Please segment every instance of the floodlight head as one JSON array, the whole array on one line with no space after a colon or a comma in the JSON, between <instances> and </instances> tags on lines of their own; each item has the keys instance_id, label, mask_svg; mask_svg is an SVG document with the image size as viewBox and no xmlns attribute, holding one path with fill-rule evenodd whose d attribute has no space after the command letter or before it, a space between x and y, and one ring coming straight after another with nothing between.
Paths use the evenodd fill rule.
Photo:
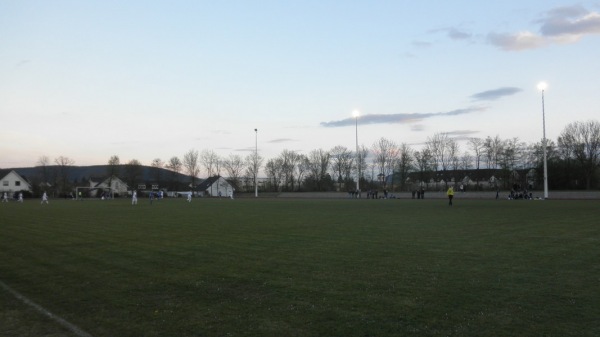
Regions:
<instances>
[{"instance_id":1,"label":"floodlight head","mask_svg":"<svg viewBox=\"0 0 600 337\"><path fill-rule=\"evenodd\" d=\"M360 116L360 112L358 110L354 110L352 114L354 116L352 117L358 118Z\"/></svg>"},{"instance_id":2,"label":"floodlight head","mask_svg":"<svg viewBox=\"0 0 600 337\"><path fill-rule=\"evenodd\" d=\"M547 83L542 81L543 82L538 83L537 87L538 89L538 90L542 91L546 90L547 86L548 86Z\"/></svg>"}]
</instances>

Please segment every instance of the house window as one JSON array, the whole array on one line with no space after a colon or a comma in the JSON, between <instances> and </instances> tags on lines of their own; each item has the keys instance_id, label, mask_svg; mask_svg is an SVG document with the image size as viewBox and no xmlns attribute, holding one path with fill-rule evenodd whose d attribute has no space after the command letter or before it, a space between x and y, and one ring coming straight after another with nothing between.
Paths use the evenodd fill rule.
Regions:
<instances>
[{"instance_id":1,"label":"house window","mask_svg":"<svg viewBox=\"0 0 600 337\"><path fill-rule=\"evenodd\" d=\"M21 182L19 181L15 181L15 186L21 186Z\"/></svg>"},{"instance_id":2,"label":"house window","mask_svg":"<svg viewBox=\"0 0 600 337\"><path fill-rule=\"evenodd\" d=\"M140 184L139 186L138 184L138 189L140 190L144 190L146 189L146 185L144 184Z\"/></svg>"},{"instance_id":3,"label":"house window","mask_svg":"<svg viewBox=\"0 0 600 337\"><path fill-rule=\"evenodd\" d=\"M116 182L115 185L115 187L117 190L121 188L120 187L119 182Z\"/></svg>"},{"instance_id":4,"label":"house window","mask_svg":"<svg viewBox=\"0 0 600 337\"><path fill-rule=\"evenodd\" d=\"M9 181L5 180L4 182L3 180L3 186L9 186Z\"/></svg>"}]
</instances>

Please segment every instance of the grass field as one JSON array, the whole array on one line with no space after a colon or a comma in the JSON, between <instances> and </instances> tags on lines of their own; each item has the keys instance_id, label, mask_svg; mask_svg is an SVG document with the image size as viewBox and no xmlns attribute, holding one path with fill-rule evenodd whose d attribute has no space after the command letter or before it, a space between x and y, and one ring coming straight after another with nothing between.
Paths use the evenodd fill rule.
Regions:
<instances>
[{"instance_id":1,"label":"grass field","mask_svg":"<svg viewBox=\"0 0 600 337\"><path fill-rule=\"evenodd\" d=\"M456 200L452 208L443 200L286 200L260 199L225 199L165 200L151 205L144 199L135 207L127 200L73 202L54 199L42 206L35 200L0 205L0 282L95 337L110 336L600 336L600 201L560 201ZM75 335L0 288L0 336L71 336Z\"/></svg>"}]
</instances>

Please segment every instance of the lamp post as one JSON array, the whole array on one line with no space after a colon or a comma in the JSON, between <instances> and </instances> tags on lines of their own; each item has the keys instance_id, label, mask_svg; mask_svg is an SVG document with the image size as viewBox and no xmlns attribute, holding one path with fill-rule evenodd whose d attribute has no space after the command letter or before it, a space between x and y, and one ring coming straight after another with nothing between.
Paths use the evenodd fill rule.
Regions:
<instances>
[{"instance_id":1,"label":"lamp post","mask_svg":"<svg viewBox=\"0 0 600 337\"><path fill-rule=\"evenodd\" d=\"M356 132L356 144L357 164L357 175L356 188L356 192L359 193L360 189L359 185L360 177L360 167L361 169L360 154L358 144L358 118L360 114L359 110L354 110L353 113L354 118L355 116Z\"/></svg>"},{"instance_id":2,"label":"lamp post","mask_svg":"<svg viewBox=\"0 0 600 337\"><path fill-rule=\"evenodd\" d=\"M544 194L544 199L548 199L548 184L547 161L547 144L545 124L545 115L544 92L547 87L547 83L541 81L537 86L538 90L540 90L542 95L542 106L543 128L543 172Z\"/></svg>"},{"instance_id":3,"label":"lamp post","mask_svg":"<svg viewBox=\"0 0 600 337\"><path fill-rule=\"evenodd\" d=\"M254 168L254 177L255 193L255 197L258 197L257 178L257 173L258 175L257 169L258 163L257 142L257 128L255 128L255 149Z\"/></svg>"}]
</instances>

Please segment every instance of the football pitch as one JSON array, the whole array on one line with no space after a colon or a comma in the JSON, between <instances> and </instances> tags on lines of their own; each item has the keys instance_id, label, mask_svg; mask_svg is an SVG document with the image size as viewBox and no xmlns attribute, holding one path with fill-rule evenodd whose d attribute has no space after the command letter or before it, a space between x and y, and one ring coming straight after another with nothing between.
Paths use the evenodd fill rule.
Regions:
<instances>
[{"instance_id":1,"label":"football pitch","mask_svg":"<svg viewBox=\"0 0 600 337\"><path fill-rule=\"evenodd\" d=\"M0 336L429 336L600 336L600 201L456 200L451 208L445 200L324 200L247 198L232 200L226 199L167 199L151 204L146 198L133 207L129 199L76 201L50 200L50 205L41 205L38 199L0 204ZM82 331L68 329L65 321Z\"/></svg>"}]
</instances>

